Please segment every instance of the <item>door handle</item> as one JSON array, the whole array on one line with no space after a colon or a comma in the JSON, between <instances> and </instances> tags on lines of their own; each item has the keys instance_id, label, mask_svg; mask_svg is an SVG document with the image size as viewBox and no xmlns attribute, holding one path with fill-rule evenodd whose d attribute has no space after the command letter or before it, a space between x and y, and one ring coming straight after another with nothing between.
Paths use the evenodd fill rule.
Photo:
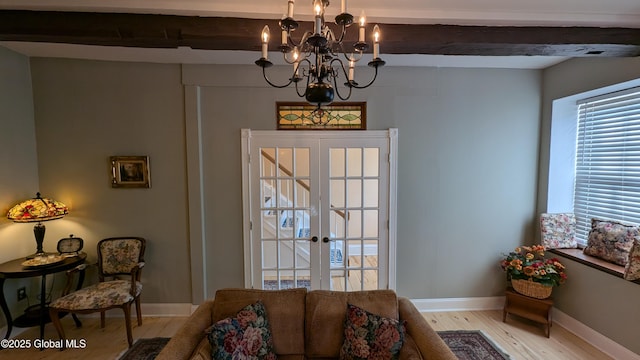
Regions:
<instances>
[{"instance_id":1,"label":"door handle","mask_svg":"<svg viewBox=\"0 0 640 360\"><path fill-rule=\"evenodd\" d=\"M322 241L325 243L327 243L331 240L327 237L323 237Z\"/></svg>"},{"instance_id":2,"label":"door handle","mask_svg":"<svg viewBox=\"0 0 640 360\"><path fill-rule=\"evenodd\" d=\"M316 242L318 242L318 238L317 236L313 236L311 239L311 241L315 243Z\"/></svg>"}]
</instances>

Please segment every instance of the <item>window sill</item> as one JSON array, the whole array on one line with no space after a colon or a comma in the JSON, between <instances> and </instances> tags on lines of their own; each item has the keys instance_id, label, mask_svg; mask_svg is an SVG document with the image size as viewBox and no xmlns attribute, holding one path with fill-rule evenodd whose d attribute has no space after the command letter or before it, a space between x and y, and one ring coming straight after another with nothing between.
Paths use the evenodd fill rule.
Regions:
<instances>
[{"instance_id":1,"label":"window sill","mask_svg":"<svg viewBox=\"0 0 640 360\"><path fill-rule=\"evenodd\" d=\"M599 270L620 278L623 278L625 267L620 265L614 264L598 258L584 254L582 249L551 249L546 251L572 260L573 260L592 268ZM635 280L634 283L640 284L640 280Z\"/></svg>"}]
</instances>

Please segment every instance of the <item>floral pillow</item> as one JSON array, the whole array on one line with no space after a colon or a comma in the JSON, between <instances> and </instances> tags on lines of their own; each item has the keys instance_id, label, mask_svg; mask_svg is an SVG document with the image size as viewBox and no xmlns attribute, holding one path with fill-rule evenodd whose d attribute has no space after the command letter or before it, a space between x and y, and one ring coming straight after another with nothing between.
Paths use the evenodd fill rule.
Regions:
<instances>
[{"instance_id":1,"label":"floral pillow","mask_svg":"<svg viewBox=\"0 0 640 360\"><path fill-rule=\"evenodd\" d=\"M626 280L632 281L640 279L640 240L635 240L629 255L628 262L625 268L624 277L625 281Z\"/></svg>"},{"instance_id":2,"label":"floral pillow","mask_svg":"<svg viewBox=\"0 0 640 360\"><path fill-rule=\"evenodd\" d=\"M540 215L541 231L541 243L546 249L565 248L577 248L577 243L575 230L576 226L576 219L574 213L544 213Z\"/></svg>"},{"instance_id":3,"label":"floral pillow","mask_svg":"<svg viewBox=\"0 0 640 360\"><path fill-rule=\"evenodd\" d=\"M628 261L630 251L635 239L640 239L640 228L637 226L611 221L592 219L592 224L588 239L587 247L584 249L584 253L620 265L625 266Z\"/></svg>"},{"instance_id":4,"label":"floral pillow","mask_svg":"<svg viewBox=\"0 0 640 360\"><path fill-rule=\"evenodd\" d=\"M340 360L347 360L372 359L398 359L399 353L404 341L405 328L404 323L394 319L386 318L370 313L354 305L348 304L347 314L345 320L344 341L340 351Z\"/></svg>"},{"instance_id":5,"label":"floral pillow","mask_svg":"<svg viewBox=\"0 0 640 360\"><path fill-rule=\"evenodd\" d=\"M254 360L263 359L272 360L276 360L276 355L273 350L273 342L265 308L262 302L260 301L247 306L237 313L235 317L223 319L212 325L207 331L208 339L211 345L211 353L212 359L221 360L243 359Z\"/></svg>"}]
</instances>

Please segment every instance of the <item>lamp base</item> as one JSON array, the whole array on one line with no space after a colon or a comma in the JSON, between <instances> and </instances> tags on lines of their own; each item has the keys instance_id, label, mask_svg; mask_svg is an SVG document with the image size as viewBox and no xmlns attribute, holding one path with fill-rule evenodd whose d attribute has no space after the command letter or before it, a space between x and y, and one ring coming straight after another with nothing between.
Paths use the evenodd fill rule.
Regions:
<instances>
[{"instance_id":1,"label":"lamp base","mask_svg":"<svg viewBox=\"0 0 640 360\"><path fill-rule=\"evenodd\" d=\"M35 258L40 256L45 257L51 254L52 255L57 255L57 253L37 252L36 253L29 255L24 259L28 259L27 260Z\"/></svg>"}]
</instances>

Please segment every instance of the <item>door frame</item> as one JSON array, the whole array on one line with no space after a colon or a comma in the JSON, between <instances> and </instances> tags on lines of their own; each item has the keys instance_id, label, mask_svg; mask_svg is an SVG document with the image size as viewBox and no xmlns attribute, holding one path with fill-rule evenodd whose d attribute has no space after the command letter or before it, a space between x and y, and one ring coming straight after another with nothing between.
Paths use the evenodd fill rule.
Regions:
<instances>
[{"instance_id":1,"label":"door frame","mask_svg":"<svg viewBox=\"0 0 640 360\"><path fill-rule=\"evenodd\" d=\"M395 290L396 286L397 206L397 153L398 129L392 128L386 130L344 131L324 131L320 130L300 131L285 131L241 129L242 177L243 231L244 273L245 288L252 288L254 254L251 236L251 189L250 185L251 173L251 149L253 136L264 138L272 137L274 140L292 138L325 139L343 139L347 140L355 138L385 138L389 143L389 152L387 160L389 164L388 219L388 262L387 266L388 288Z\"/></svg>"}]
</instances>

